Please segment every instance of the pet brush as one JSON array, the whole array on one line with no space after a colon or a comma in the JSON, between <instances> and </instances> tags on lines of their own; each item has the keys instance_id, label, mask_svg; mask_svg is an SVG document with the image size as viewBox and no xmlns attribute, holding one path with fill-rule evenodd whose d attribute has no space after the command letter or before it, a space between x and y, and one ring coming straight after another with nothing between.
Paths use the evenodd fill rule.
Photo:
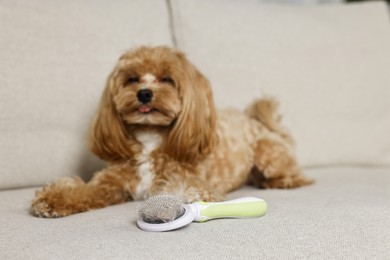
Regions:
<instances>
[{"instance_id":1,"label":"pet brush","mask_svg":"<svg viewBox=\"0 0 390 260\"><path fill-rule=\"evenodd\" d=\"M265 214L267 210L267 204L264 200L254 197L246 197L223 202L206 203L201 201L190 204L184 204L180 198L176 196L168 194L164 194L151 197L138 205L137 209L139 217L137 224L142 230L159 232L173 230L185 226L194 221L199 222L204 222L211 219L224 218L250 218L259 217Z\"/></svg>"}]
</instances>

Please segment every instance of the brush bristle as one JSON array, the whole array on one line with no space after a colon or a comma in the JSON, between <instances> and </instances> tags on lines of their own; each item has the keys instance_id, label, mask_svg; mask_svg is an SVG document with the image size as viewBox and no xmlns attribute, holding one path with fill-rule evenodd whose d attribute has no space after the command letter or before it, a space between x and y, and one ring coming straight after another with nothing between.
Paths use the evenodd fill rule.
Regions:
<instances>
[{"instance_id":1,"label":"brush bristle","mask_svg":"<svg viewBox=\"0 0 390 260\"><path fill-rule=\"evenodd\" d=\"M178 218L183 215L185 210L183 206L183 202L181 198L174 195L166 194L162 194L151 197L137 206L137 210L139 217L143 219L145 222L153 224L165 223L170 222Z\"/></svg>"}]
</instances>

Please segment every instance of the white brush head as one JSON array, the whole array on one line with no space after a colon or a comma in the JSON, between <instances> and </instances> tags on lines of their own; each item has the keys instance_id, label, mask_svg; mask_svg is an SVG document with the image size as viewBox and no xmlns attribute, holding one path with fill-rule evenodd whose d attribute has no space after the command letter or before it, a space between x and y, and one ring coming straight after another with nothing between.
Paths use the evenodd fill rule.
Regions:
<instances>
[{"instance_id":1,"label":"white brush head","mask_svg":"<svg viewBox=\"0 0 390 260\"><path fill-rule=\"evenodd\" d=\"M174 195L166 194L162 194L151 197L142 203L138 204L137 211L139 216L144 222L152 224L158 224L171 222L178 218L180 218L185 212L182 199Z\"/></svg>"}]
</instances>

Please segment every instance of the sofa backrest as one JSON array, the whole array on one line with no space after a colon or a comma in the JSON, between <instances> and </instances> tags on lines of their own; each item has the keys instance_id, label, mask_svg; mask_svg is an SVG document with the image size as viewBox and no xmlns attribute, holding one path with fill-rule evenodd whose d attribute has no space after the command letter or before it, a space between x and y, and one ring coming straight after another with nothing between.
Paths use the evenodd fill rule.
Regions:
<instances>
[{"instance_id":1,"label":"sofa backrest","mask_svg":"<svg viewBox=\"0 0 390 260\"><path fill-rule=\"evenodd\" d=\"M61 1L39 0L35 1L14 0L0 2L0 182L0 188L11 188L44 184L64 176L81 175L86 178L95 170L102 167L102 163L87 150L87 134L107 77L121 54L133 46L144 44L154 45L159 44L171 45L168 13L165 0L117 0L113 1L97 0L73 0Z\"/></svg>"},{"instance_id":2,"label":"sofa backrest","mask_svg":"<svg viewBox=\"0 0 390 260\"><path fill-rule=\"evenodd\" d=\"M102 0L34 1L13 0L0 2L0 169L0 189L41 185L65 176L79 175L87 179L104 164L91 154L87 147L87 134L106 79L117 59L125 50L141 44L160 45L172 45L175 38L178 45L212 82L217 107L235 106L242 109L254 98L267 94L279 98L286 125L296 138L298 157L304 166L355 165L390 165L390 76L390 25L386 6L382 3L371 3L347 5L310 6L278 6L262 4L254 0L237 1L209 0L166 1L162 0L126 0L106 1ZM169 16L167 4L171 4L173 15ZM174 37L170 34L173 25Z\"/></svg>"},{"instance_id":3,"label":"sofa backrest","mask_svg":"<svg viewBox=\"0 0 390 260\"><path fill-rule=\"evenodd\" d=\"M194 0L172 0L174 13L175 29L179 47L188 53L189 57L211 80L214 90L214 96L218 107L233 106L243 108L253 99L265 94L277 97L280 101L286 125L296 139L299 161L306 167L337 165L390 165L390 23L389 10L385 2L374 2L338 5L312 5L300 6L263 4L256 0L235 1L215 0L202 1Z\"/></svg>"}]
</instances>

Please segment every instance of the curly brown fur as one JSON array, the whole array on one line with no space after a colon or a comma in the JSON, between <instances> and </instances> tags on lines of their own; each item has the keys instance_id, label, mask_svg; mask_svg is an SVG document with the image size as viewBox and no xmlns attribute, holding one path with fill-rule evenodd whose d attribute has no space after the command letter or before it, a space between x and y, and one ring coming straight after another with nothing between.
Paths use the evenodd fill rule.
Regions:
<instances>
[{"instance_id":1,"label":"curly brown fur","mask_svg":"<svg viewBox=\"0 0 390 260\"><path fill-rule=\"evenodd\" d=\"M223 200L225 194L240 187L249 180L258 187L273 188L292 188L312 183L303 176L294 156L291 137L281 126L276 102L268 98L258 100L248 107L245 113L235 110L216 111L209 82L187 59L182 52L166 47L140 47L126 53L122 56L108 79L91 131L90 140L92 152L108 162L108 167L98 173L87 183L78 178L64 178L39 190L32 204L32 210L35 215L42 217L61 217L131 200L142 200L158 193L175 193L183 197L186 202L192 202L197 200L214 201Z\"/></svg>"}]
</instances>

